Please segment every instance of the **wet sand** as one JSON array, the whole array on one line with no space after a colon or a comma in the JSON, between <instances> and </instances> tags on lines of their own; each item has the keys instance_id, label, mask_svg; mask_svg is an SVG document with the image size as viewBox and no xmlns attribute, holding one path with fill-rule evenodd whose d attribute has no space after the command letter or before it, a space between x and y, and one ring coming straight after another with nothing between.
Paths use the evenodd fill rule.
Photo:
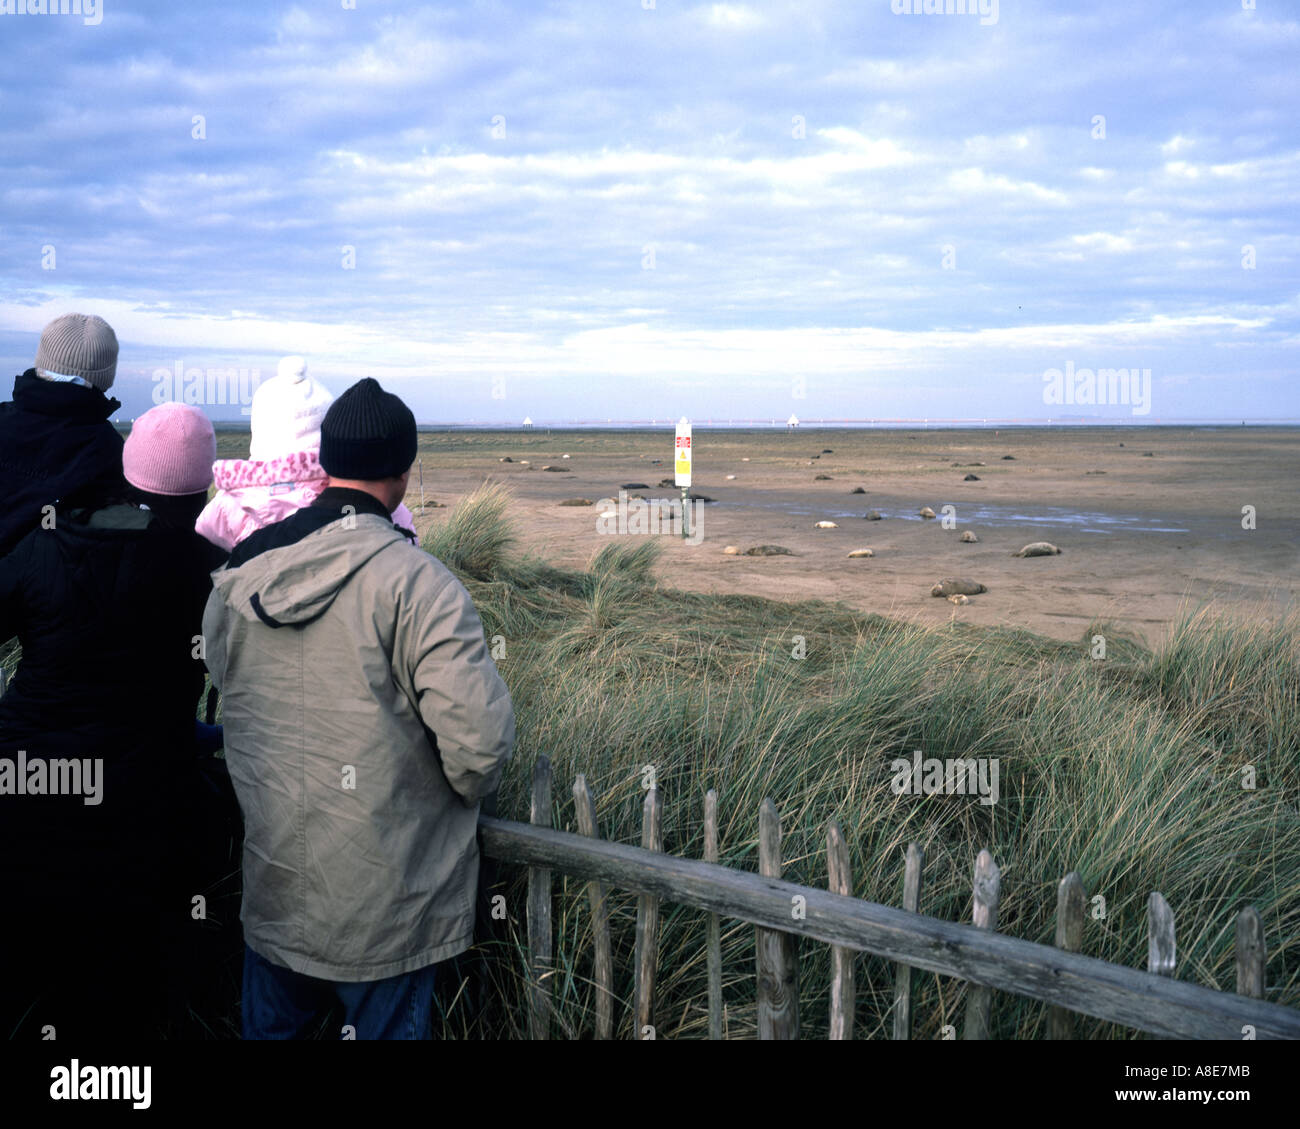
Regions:
<instances>
[{"instance_id":1,"label":"wet sand","mask_svg":"<svg viewBox=\"0 0 1300 1129\"><path fill-rule=\"evenodd\" d=\"M692 546L677 535L664 536L659 576L666 585L706 592L839 600L862 610L939 624L955 615L976 624L1025 627L1060 639L1079 640L1094 621L1111 621L1153 644L1164 635L1183 602L1210 599L1247 615L1277 615L1295 604L1300 585L1300 429L1049 429L989 431L715 431L696 426L693 492L718 499L703 508L702 541ZM646 496L677 498L681 492L656 485L671 474L671 432L514 432L423 432L420 446L427 500L451 504L488 478L507 483L515 493L512 509L525 545L555 563L582 567L608 539L596 531L598 507L561 507L563 498L616 499L621 484L647 483ZM970 577L990 589L961 608L929 595L930 586L945 576ZM760 558L723 555L723 546L785 545L797 555ZM1011 555L1027 543L1041 539L1059 546L1063 555L1025 560ZM420 511L418 477L406 497L423 528L446 510ZM952 528L916 516L922 505L940 513L954 506ZM1257 529L1242 528L1242 507L1255 506ZM858 547L873 549L872 559L847 559ZM959 542L967 528L979 538L978 545ZM869 508L882 512L878 523L862 519ZM836 529L814 529L818 520L836 521ZM546 464L570 468L562 474L540 470Z\"/></svg>"}]
</instances>

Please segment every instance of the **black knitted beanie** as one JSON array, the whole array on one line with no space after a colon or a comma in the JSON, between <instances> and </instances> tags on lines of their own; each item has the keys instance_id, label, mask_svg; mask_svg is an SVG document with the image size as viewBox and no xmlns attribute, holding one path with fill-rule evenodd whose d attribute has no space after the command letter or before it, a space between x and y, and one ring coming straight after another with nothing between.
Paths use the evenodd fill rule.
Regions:
<instances>
[{"instance_id":1,"label":"black knitted beanie","mask_svg":"<svg viewBox=\"0 0 1300 1129\"><path fill-rule=\"evenodd\" d=\"M384 391L375 379L367 377L350 387L331 404L321 425L320 463L326 473L336 478L372 481L399 476L410 468L417 454L417 431L413 414L398 396Z\"/></svg>"}]
</instances>

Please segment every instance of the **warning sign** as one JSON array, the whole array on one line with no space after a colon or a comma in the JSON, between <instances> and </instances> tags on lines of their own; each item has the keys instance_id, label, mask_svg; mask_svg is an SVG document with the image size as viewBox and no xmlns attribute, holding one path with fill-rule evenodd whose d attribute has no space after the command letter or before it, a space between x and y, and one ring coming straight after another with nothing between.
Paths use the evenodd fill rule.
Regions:
<instances>
[{"instance_id":1,"label":"warning sign","mask_svg":"<svg viewBox=\"0 0 1300 1129\"><path fill-rule=\"evenodd\" d=\"M691 483L692 459L692 430L691 425L684 417L676 426L674 466L675 470L675 482L678 487L689 487Z\"/></svg>"}]
</instances>

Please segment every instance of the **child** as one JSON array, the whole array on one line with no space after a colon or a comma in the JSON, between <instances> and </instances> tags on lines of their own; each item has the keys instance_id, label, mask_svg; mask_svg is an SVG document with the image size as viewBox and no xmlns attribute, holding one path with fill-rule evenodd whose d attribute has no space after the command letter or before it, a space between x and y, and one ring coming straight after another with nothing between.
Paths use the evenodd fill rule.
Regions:
<instances>
[{"instance_id":1,"label":"child","mask_svg":"<svg viewBox=\"0 0 1300 1129\"><path fill-rule=\"evenodd\" d=\"M280 363L275 377L259 385L252 402L250 458L246 460L218 460L212 465L217 492L198 519L195 531L227 551L259 529L288 517L292 513L311 504L327 486L328 477L319 460L321 422L334 397L319 383L307 375L307 364L301 356L286 356ZM403 503L392 514L393 523L415 541L413 514Z\"/></svg>"},{"instance_id":2,"label":"child","mask_svg":"<svg viewBox=\"0 0 1300 1129\"><path fill-rule=\"evenodd\" d=\"M122 489L122 439L107 418L122 405L105 395L114 382L119 345L111 327L101 318L73 313L52 321L42 333L34 366L15 378L13 400L0 404L0 498L5 499L0 514L0 558L12 550L31 529L36 529L53 503L87 502Z\"/></svg>"}]
</instances>

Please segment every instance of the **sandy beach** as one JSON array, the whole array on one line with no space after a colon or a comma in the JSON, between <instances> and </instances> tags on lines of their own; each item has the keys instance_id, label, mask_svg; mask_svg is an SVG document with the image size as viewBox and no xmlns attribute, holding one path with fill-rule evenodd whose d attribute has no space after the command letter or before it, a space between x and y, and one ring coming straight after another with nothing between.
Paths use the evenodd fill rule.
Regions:
<instances>
[{"instance_id":1,"label":"sandy beach","mask_svg":"<svg viewBox=\"0 0 1300 1129\"><path fill-rule=\"evenodd\" d=\"M1160 641L1183 603L1210 599L1247 615L1276 615L1294 602L1300 585L1300 432L1288 429L1166 428L959 430L803 430L795 432L713 430L696 425L693 493L718 499L705 507L699 544L666 534L659 576L666 585L705 592L838 600L863 610L935 623L956 615L972 623L1028 628L1059 639L1079 640L1093 622L1109 620L1151 644ZM522 545L558 564L582 566L608 539L597 531L598 506L561 506L565 498L616 499L621 486L644 482L646 497L677 498L680 492L657 484L671 475L672 433L613 431L422 432L420 450L426 501L450 505L487 479L509 484ZM947 576L969 577L989 588L960 609L929 595L930 586ZM785 545L795 556L724 556L724 546ZM1062 555L1025 559L1011 556L1027 543L1042 540L1058 545ZM406 497L422 530L446 510L421 511L417 475ZM245 436L225 434L221 453L237 451ZM1255 530L1243 528L1244 506L1255 507ZM860 547L874 551L871 559L848 559ZM927 521L917 513L925 505L941 516ZM959 540L966 529L979 538L973 545ZM869 509L881 512L882 521L863 520ZM822 519L838 523L835 529L814 528Z\"/></svg>"}]
</instances>

